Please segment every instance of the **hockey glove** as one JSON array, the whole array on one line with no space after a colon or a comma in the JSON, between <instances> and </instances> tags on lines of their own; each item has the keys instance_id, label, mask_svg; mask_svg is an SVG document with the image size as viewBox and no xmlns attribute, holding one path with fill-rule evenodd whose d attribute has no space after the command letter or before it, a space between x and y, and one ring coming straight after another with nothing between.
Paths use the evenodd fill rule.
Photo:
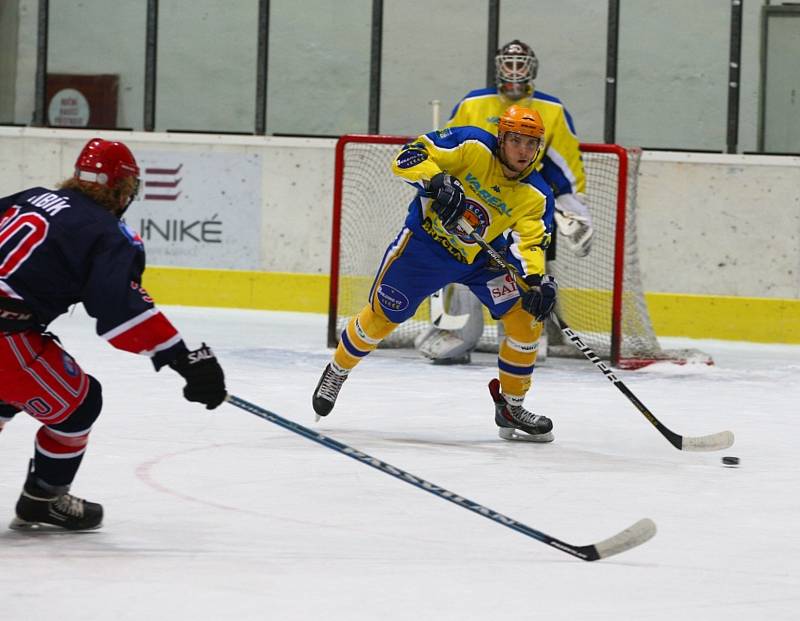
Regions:
<instances>
[{"instance_id":1,"label":"hockey glove","mask_svg":"<svg viewBox=\"0 0 800 621\"><path fill-rule=\"evenodd\" d=\"M457 178L445 173L438 173L428 183L428 194L433 200L432 209L439 217L445 229L449 232L454 232L458 223L466 208L464 192L461 182Z\"/></svg>"},{"instance_id":2,"label":"hockey glove","mask_svg":"<svg viewBox=\"0 0 800 621\"><path fill-rule=\"evenodd\" d=\"M525 277L525 282L531 287L526 291L521 291L522 308L533 316L538 321L544 321L554 309L556 301L558 286L555 278L546 274L542 276L532 275Z\"/></svg>"},{"instance_id":3,"label":"hockey glove","mask_svg":"<svg viewBox=\"0 0 800 621\"><path fill-rule=\"evenodd\" d=\"M195 350L182 353L169 365L186 380L186 385L183 390L184 397L189 401L202 403L210 410L219 406L224 400L226 396L226 391L223 372L217 360L210 347L203 343L201 347Z\"/></svg>"},{"instance_id":4,"label":"hockey glove","mask_svg":"<svg viewBox=\"0 0 800 621\"><path fill-rule=\"evenodd\" d=\"M591 218L588 208L575 194L562 194L556 198L555 211L554 216L559 234L563 237L568 249L580 258L585 256L590 252L593 233Z\"/></svg>"},{"instance_id":5,"label":"hockey glove","mask_svg":"<svg viewBox=\"0 0 800 621\"><path fill-rule=\"evenodd\" d=\"M18 407L7 404L3 402L0 402L0 431L2 431L4 425L10 421L20 410Z\"/></svg>"}]
</instances>

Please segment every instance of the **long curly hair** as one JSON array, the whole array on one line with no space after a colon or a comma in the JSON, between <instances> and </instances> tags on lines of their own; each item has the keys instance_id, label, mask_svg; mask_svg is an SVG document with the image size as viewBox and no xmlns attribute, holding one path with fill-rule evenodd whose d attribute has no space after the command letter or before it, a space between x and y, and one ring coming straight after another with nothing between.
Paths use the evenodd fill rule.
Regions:
<instances>
[{"instance_id":1,"label":"long curly hair","mask_svg":"<svg viewBox=\"0 0 800 621\"><path fill-rule=\"evenodd\" d=\"M128 205L128 198L137 191L137 180L133 177L125 177L119 180L116 187L112 188L94 183L86 182L72 177L62 181L58 186L59 189L65 189L79 191L113 214L119 217Z\"/></svg>"}]
</instances>

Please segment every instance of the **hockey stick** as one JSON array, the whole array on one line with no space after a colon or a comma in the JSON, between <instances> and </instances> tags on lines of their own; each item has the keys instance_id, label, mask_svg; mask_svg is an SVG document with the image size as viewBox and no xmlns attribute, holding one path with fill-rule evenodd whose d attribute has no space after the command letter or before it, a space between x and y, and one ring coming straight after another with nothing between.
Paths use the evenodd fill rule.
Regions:
<instances>
[{"instance_id":1,"label":"hockey stick","mask_svg":"<svg viewBox=\"0 0 800 621\"><path fill-rule=\"evenodd\" d=\"M667 428L597 356L566 323L553 312L551 316L561 331L581 353L601 370L606 377L626 396L655 428L678 450L691 451L715 451L729 448L734 442L734 434L730 431L724 431L708 435L693 437L680 435ZM514 266L510 264L474 230L472 226L462 218L459 224L462 229L469 235L502 267L510 273L521 290L527 290L528 286Z\"/></svg>"},{"instance_id":2,"label":"hockey stick","mask_svg":"<svg viewBox=\"0 0 800 621\"><path fill-rule=\"evenodd\" d=\"M430 313L431 324L440 329L452 331L462 329L470 318L470 314L455 315L451 315L447 313L444 307L444 301L445 289L443 288L429 295Z\"/></svg>"},{"instance_id":3,"label":"hockey stick","mask_svg":"<svg viewBox=\"0 0 800 621\"><path fill-rule=\"evenodd\" d=\"M628 528L607 539L597 543L583 546L576 546L565 542L530 527L491 509L371 456L345 444L278 415L233 395L229 394L225 399L231 404L277 425L383 472L518 532L585 561L593 561L624 552L647 541L656 534L655 522L647 518L641 519Z\"/></svg>"}]
</instances>

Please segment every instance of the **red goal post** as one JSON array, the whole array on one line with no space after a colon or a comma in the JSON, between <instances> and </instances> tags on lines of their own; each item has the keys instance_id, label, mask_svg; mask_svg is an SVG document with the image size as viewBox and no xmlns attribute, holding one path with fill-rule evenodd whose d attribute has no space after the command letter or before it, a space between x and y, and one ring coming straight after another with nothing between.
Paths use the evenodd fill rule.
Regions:
<instances>
[{"instance_id":1,"label":"red goal post","mask_svg":"<svg viewBox=\"0 0 800 621\"><path fill-rule=\"evenodd\" d=\"M642 288L636 240L636 184L641 151L610 144L581 144L586 180L585 199L591 213L595 232L591 252L586 258L578 258L556 242L556 260L549 262L547 268L559 281L558 312L598 355L623 368L637 368L658 360L684 361L697 355L692 351L665 351L660 348L651 324ZM347 320L366 304L369 290L386 247L401 229L415 189L391 173L391 162L398 149L412 138L397 136L365 135L344 135L336 145L331 251L328 335L328 346L335 346ZM396 329L381 345L387 347L413 347L414 338L428 327L430 310L426 301L413 317ZM485 329L478 349L495 350L502 335L497 323L485 313ZM554 343L550 340L549 355L576 355L573 345Z\"/></svg>"}]
</instances>

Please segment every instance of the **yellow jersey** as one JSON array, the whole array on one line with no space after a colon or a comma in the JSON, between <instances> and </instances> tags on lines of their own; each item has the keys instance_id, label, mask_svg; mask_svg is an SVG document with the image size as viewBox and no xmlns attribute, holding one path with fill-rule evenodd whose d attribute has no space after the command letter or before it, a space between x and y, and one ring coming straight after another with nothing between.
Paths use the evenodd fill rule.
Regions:
<instances>
[{"instance_id":1,"label":"yellow jersey","mask_svg":"<svg viewBox=\"0 0 800 621\"><path fill-rule=\"evenodd\" d=\"M439 218L432 209L432 200L426 193L426 182L440 172L445 172L459 179L463 185L466 202L465 218L486 241L500 247L507 245L509 251L522 263L524 275L543 275L545 260L544 250L550 243L554 205L553 193L547 183L536 170L533 163L515 179L506 178L496 154L497 138L487 131L474 127L454 127L425 134L403 147L394 159L392 167L393 173L418 187L419 192L410 205L406 225L414 233L428 236L445 248L452 257L464 263L471 264L482 248L461 230L451 233L445 230Z\"/></svg>"},{"instance_id":2,"label":"yellow jersey","mask_svg":"<svg viewBox=\"0 0 800 621\"><path fill-rule=\"evenodd\" d=\"M555 196L567 193L585 193L585 175L577 138L571 117L562 102L557 98L537 90L532 97L513 102L499 95L496 87L472 90L455 106L445 127L450 127L470 125L479 127L495 135L500 115L512 104L534 109L541 115L545 128L545 138L542 150L535 164L537 168L553 190Z\"/></svg>"}]
</instances>

